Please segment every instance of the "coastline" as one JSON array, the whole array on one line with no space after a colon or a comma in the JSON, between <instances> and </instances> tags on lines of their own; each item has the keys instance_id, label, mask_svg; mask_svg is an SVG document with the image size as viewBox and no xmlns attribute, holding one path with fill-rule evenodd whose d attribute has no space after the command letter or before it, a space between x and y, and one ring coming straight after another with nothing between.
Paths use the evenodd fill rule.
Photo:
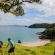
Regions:
<instances>
[{"instance_id":1,"label":"coastline","mask_svg":"<svg viewBox=\"0 0 55 55\"><path fill-rule=\"evenodd\" d=\"M46 44L52 42L48 39L41 39L36 41L30 42L23 42L19 44L23 46L33 47L38 46L42 46Z\"/></svg>"}]
</instances>

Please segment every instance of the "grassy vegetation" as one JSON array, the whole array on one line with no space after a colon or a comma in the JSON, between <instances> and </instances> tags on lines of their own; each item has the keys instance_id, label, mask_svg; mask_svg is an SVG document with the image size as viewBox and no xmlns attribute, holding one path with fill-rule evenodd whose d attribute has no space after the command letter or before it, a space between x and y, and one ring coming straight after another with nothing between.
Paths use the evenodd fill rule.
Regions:
<instances>
[{"instance_id":1,"label":"grassy vegetation","mask_svg":"<svg viewBox=\"0 0 55 55\"><path fill-rule=\"evenodd\" d=\"M44 46L32 47L27 47L16 44L15 45L15 49L16 55L54 55L54 52L55 42L51 42L51 43ZM4 43L3 47L3 51L5 55L8 55L8 51L9 47L7 49L6 47L7 43ZM10 54L13 55L13 53ZM1 55L1 52L0 54Z\"/></svg>"}]
</instances>

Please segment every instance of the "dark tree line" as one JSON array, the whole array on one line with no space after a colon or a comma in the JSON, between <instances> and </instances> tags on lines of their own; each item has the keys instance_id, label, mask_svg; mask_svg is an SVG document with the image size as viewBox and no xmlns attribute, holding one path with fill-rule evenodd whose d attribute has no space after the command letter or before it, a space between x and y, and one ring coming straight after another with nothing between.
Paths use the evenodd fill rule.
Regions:
<instances>
[{"instance_id":1,"label":"dark tree line","mask_svg":"<svg viewBox=\"0 0 55 55\"><path fill-rule=\"evenodd\" d=\"M52 24L44 23L38 23L40 24L36 23L38 24L33 24L28 27L31 28L47 28Z\"/></svg>"}]
</instances>

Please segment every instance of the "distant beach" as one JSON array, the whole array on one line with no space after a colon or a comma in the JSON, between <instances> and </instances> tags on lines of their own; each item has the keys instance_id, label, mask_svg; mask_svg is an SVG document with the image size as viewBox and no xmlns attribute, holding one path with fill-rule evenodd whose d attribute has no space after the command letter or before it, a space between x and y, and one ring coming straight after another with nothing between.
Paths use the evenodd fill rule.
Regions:
<instances>
[{"instance_id":1,"label":"distant beach","mask_svg":"<svg viewBox=\"0 0 55 55\"><path fill-rule=\"evenodd\" d=\"M24 42L19 45L31 47L39 46L42 46L46 44L52 42L50 40L46 39L44 39L40 40L42 39L36 41L30 42Z\"/></svg>"}]
</instances>

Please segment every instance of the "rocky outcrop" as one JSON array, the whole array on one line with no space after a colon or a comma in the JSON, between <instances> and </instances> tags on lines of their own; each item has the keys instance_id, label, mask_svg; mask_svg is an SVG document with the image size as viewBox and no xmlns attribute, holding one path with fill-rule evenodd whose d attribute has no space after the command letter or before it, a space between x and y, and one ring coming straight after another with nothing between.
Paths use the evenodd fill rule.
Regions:
<instances>
[{"instance_id":1,"label":"rocky outcrop","mask_svg":"<svg viewBox=\"0 0 55 55\"><path fill-rule=\"evenodd\" d=\"M21 43L21 40L18 40L18 43Z\"/></svg>"},{"instance_id":2,"label":"rocky outcrop","mask_svg":"<svg viewBox=\"0 0 55 55\"><path fill-rule=\"evenodd\" d=\"M55 23L53 24L47 28L45 28L47 29L43 31L45 32L36 33L40 35L39 38L42 39L50 39L51 41L55 41Z\"/></svg>"},{"instance_id":3,"label":"rocky outcrop","mask_svg":"<svg viewBox=\"0 0 55 55\"><path fill-rule=\"evenodd\" d=\"M47 39L47 36L43 35L39 36L40 39Z\"/></svg>"},{"instance_id":4,"label":"rocky outcrop","mask_svg":"<svg viewBox=\"0 0 55 55\"><path fill-rule=\"evenodd\" d=\"M47 39L47 36L42 32L39 32L35 34L38 34L40 39Z\"/></svg>"}]
</instances>

